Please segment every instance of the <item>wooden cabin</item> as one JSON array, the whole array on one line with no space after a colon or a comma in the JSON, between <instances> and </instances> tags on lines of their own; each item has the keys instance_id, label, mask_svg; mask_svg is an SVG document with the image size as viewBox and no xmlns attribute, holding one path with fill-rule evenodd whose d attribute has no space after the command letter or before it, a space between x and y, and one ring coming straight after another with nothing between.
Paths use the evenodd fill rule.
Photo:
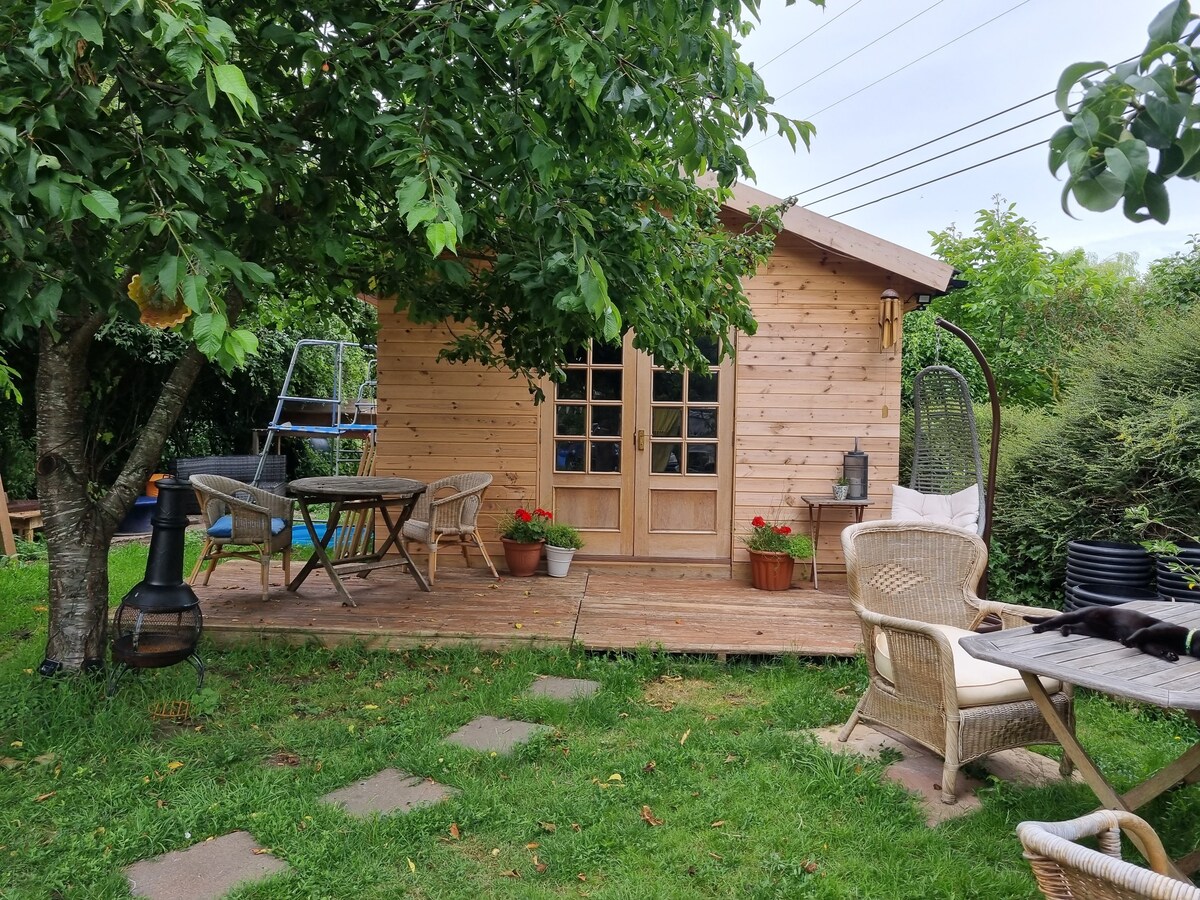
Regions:
<instances>
[{"instance_id":1,"label":"wooden cabin","mask_svg":"<svg viewBox=\"0 0 1200 900\"><path fill-rule=\"evenodd\" d=\"M881 336L881 293L893 290L906 310L914 307L917 297L946 291L952 267L801 208L790 209L769 263L744 283L759 332L736 337L737 354L705 377L661 370L627 341L622 349L597 347L570 365L566 384L545 386L547 401L535 406L524 381L493 370L436 361L448 333L444 327L412 324L404 315L379 309L377 472L429 480L458 471L488 471L494 476L481 519L500 559L495 520L518 505L541 506L582 530L586 544L576 564L619 567L641 572L744 577L748 556L739 539L756 515L808 531L808 513L800 495L828 495L856 438L869 457L870 518L888 517L891 486L898 478L901 362L899 341L885 348ZM780 202L753 188L738 186L722 215L731 228L746 223L748 209ZM823 566L841 560L838 536L849 510L826 510L819 554Z\"/></svg>"}]
</instances>

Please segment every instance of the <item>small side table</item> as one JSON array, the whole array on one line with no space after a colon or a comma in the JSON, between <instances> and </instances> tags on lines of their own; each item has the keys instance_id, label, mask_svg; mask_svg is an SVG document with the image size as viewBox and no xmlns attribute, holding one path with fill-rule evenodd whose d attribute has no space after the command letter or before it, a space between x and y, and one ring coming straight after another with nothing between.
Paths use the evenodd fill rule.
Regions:
<instances>
[{"instance_id":1,"label":"small side table","mask_svg":"<svg viewBox=\"0 0 1200 900\"><path fill-rule=\"evenodd\" d=\"M801 500L807 504L809 514L810 530L813 546L813 553L811 563L811 571L814 590L819 588L818 576L819 572L817 557L823 507L839 508L848 508L853 510L855 523L862 522L865 509L872 502L870 498L838 500L830 496L801 496Z\"/></svg>"}]
</instances>

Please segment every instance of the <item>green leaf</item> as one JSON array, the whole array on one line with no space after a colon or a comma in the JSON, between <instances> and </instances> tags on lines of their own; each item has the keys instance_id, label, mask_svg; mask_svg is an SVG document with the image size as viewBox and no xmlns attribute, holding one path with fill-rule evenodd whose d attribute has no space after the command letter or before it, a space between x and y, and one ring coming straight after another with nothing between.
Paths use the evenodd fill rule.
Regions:
<instances>
[{"instance_id":1,"label":"green leaf","mask_svg":"<svg viewBox=\"0 0 1200 900\"><path fill-rule=\"evenodd\" d=\"M206 98L210 108L215 107L217 96L217 92L216 83L214 79L211 66L205 66L205 76Z\"/></svg>"},{"instance_id":2,"label":"green leaf","mask_svg":"<svg viewBox=\"0 0 1200 900\"><path fill-rule=\"evenodd\" d=\"M82 198L82 203L97 219L104 220L120 221L119 203L113 195L105 191L96 189L91 191Z\"/></svg>"},{"instance_id":3,"label":"green leaf","mask_svg":"<svg viewBox=\"0 0 1200 900\"><path fill-rule=\"evenodd\" d=\"M193 340L200 351L210 358L214 357L222 348L226 325L224 317L213 313L205 313L194 317L192 332Z\"/></svg>"},{"instance_id":4,"label":"green leaf","mask_svg":"<svg viewBox=\"0 0 1200 900\"><path fill-rule=\"evenodd\" d=\"M1110 209L1119 202L1123 194L1123 183L1110 172L1106 171L1095 177L1080 177L1074 182L1073 192L1076 199L1084 208L1094 211L1104 211Z\"/></svg>"},{"instance_id":5,"label":"green leaf","mask_svg":"<svg viewBox=\"0 0 1200 900\"><path fill-rule=\"evenodd\" d=\"M165 252L160 258L155 277L155 281L165 299L174 297L181 279L187 273L184 261L181 257Z\"/></svg>"},{"instance_id":6,"label":"green leaf","mask_svg":"<svg viewBox=\"0 0 1200 900\"><path fill-rule=\"evenodd\" d=\"M1105 151L1105 158L1111 170L1127 184L1140 191L1149 170L1150 159L1148 149L1143 142L1131 138L1126 140L1119 141L1116 146ZM1128 168L1119 171L1122 160Z\"/></svg>"},{"instance_id":7,"label":"green leaf","mask_svg":"<svg viewBox=\"0 0 1200 900\"><path fill-rule=\"evenodd\" d=\"M1093 143L1100 130L1100 124L1097 115L1089 109L1083 108L1071 119L1071 127L1078 136L1089 143Z\"/></svg>"},{"instance_id":8,"label":"green leaf","mask_svg":"<svg viewBox=\"0 0 1200 900\"><path fill-rule=\"evenodd\" d=\"M235 65L229 64L212 66L212 72L218 88L230 98L248 106L257 113L258 109L256 99L250 90L241 69Z\"/></svg>"},{"instance_id":9,"label":"green leaf","mask_svg":"<svg viewBox=\"0 0 1200 900\"><path fill-rule=\"evenodd\" d=\"M1058 107L1065 115L1071 113L1069 95L1071 90L1082 77L1092 72L1103 70L1108 66L1102 61L1076 63L1066 68L1060 76L1056 91L1055 100Z\"/></svg>"},{"instance_id":10,"label":"green leaf","mask_svg":"<svg viewBox=\"0 0 1200 900\"><path fill-rule=\"evenodd\" d=\"M1153 44L1160 44L1173 42L1181 36L1190 16L1190 8L1188 0L1173 0L1158 13L1148 27L1148 34Z\"/></svg>"},{"instance_id":11,"label":"green leaf","mask_svg":"<svg viewBox=\"0 0 1200 900\"><path fill-rule=\"evenodd\" d=\"M67 20L67 24L78 33L89 43L99 46L103 46L103 31L98 21L91 13L81 10L76 12Z\"/></svg>"},{"instance_id":12,"label":"green leaf","mask_svg":"<svg viewBox=\"0 0 1200 900\"><path fill-rule=\"evenodd\" d=\"M606 41L615 31L618 26L620 17L620 5L618 0L609 0L606 12L605 21L601 33L601 40Z\"/></svg>"},{"instance_id":13,"label":"green leaf","mask_svg":"<svg viewBox=\"0 0 1200 900\"><path fill-rule=\"evenodd\" d=\"M1144 187L1145 205L1151 217L1157 221L1164 224L1168 221L1170 213L1170 206L1169 197L1164 184L1164 179L1152 172L1147 176Z\"/></svg>"}]
</instances>

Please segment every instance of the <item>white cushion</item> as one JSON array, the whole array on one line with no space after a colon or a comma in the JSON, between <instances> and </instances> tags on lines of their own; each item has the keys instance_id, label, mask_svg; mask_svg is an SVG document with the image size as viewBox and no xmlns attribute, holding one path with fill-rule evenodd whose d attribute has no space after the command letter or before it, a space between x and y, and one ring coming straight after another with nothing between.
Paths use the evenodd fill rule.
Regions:
<instances>
[{"instance_id":1,"label":"white cushion","mask_svg":"<svg viewBox=\"0 0 1200 900\"><path fill-rule=\"evenodd\" d=\"M1030 699L1028 691L1018 670L974 658L958 645L961 638L976 633L947 625L932 625L951 641L959 708L964 708L996 704ZM886 636L881 630L877 632L875 662L880 675L894 684L893 668ZM1041 676L1040 681L1049 694L1053 694L1061 690L1061 681Z\"/></svg>"},{"instance_id":2,"label":"white cushion","mask_svg":"<svg viewBox=\"0 0 1200 900\"><path fill-rule=\"evenodd\" d=\"M972 531L977 531L979 518L979 493L977 487L972 486L951 495L926 494L898 485L892 485L892 520L904 521L923 521L954 526Z\"/></svg>"}]
</instances>

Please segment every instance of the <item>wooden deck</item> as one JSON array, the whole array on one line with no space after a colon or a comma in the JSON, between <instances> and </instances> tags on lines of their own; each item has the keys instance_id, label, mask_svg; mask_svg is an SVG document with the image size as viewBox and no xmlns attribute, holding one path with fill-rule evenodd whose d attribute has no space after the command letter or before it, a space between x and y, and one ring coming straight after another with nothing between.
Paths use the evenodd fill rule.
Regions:
<instances>
[{"instance_id":1,"label":"wooden deck","mask_svg":"<svg viewBox=\"0 0 1200 900\"><path fill-rule=\"evenodd\" d=\"M203 611L205 633L222 643L272 639L298 644L313 642L328 646L355 640L375 649L467 643L495 649L524 644L578 645L591 650L629 650L647 646L679 654L852 656L861 642L861 630L839 583L825 583L823 592L800 587L781 592L759 592L740 580L709 578L659 578L611 574L575 566L568 577L492 578L482 569L445 568L431 593L422 592L403 568L381 570L364 579L348 576L345 585L358 606L342 606L324 572L313 572L295 595L285 591L278 562L273 565L270 600L261 600L258 564L227 561L217 567L208 586L195 585Z\"/></svg>"}]
</instances>

